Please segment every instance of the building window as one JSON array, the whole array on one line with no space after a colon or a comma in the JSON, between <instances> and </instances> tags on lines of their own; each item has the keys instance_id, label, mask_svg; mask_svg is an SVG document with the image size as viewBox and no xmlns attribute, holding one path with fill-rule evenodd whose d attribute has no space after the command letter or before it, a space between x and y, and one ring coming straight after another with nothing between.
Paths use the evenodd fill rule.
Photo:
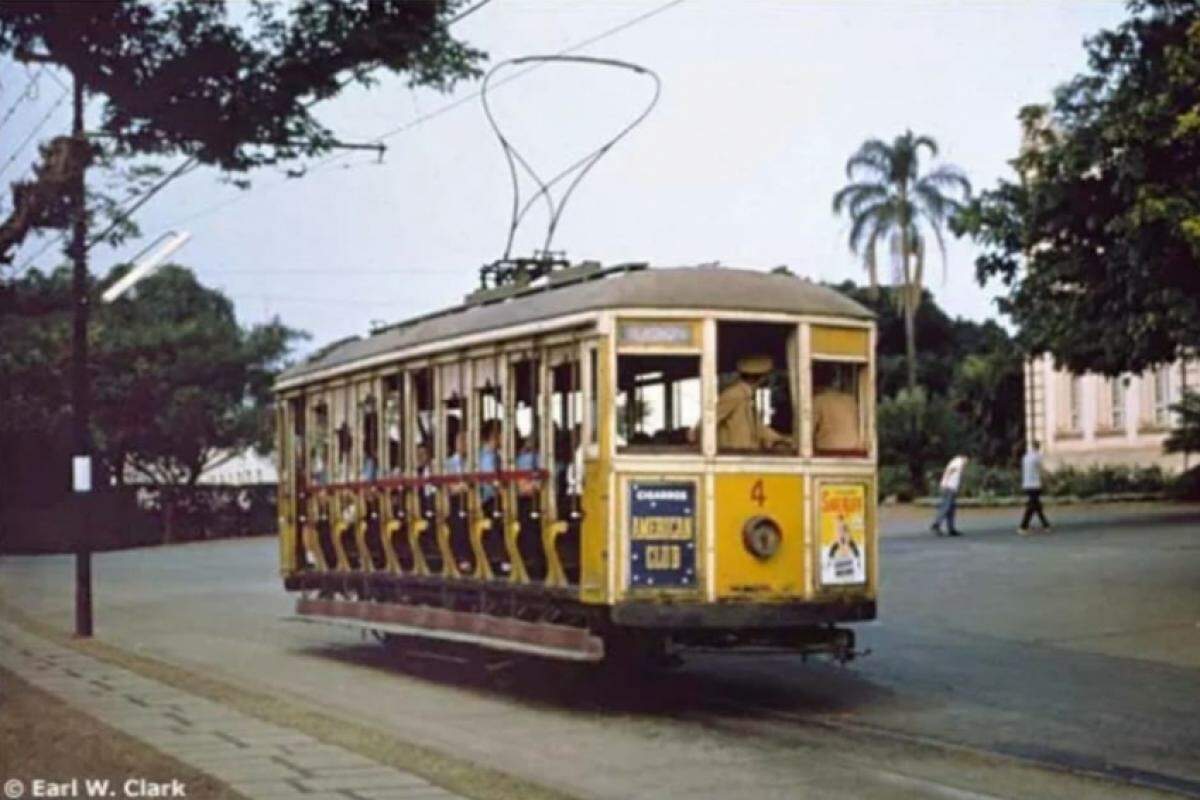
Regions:
<instances>
[{"instance_id":1,"label":"building window","mask_svg":"<svg viewBox=\"0 0 1200 800\"><path fill-rule=\"evenodd\" d=\"M1169 365L1157 368L1154 372L1153 391L1153 420L1156 425L1164 427L1169 425L1170 421L1171 389L1171 378Z\"/></svg>"},{"instance_id":2,"label":"building window","mask_svg":"<svg viewBox=\"0 0 1200 800\"><path fill-rule=\"evenodd\" d=\"M1124 431L1126 425L1125 405L1126 401L1126 388L1125 379L1118 377L1110 380L1110 401L1111 405L1110 414L1110 423L1113 430Z\"/></svg>"}]
</instances>

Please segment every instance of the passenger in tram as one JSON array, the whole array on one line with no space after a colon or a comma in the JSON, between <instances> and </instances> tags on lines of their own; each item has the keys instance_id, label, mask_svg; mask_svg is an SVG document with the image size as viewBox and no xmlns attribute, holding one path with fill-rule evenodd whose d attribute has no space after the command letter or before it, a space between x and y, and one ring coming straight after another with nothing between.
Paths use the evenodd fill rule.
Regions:
<instances>
[{"instance_id":1,"label":"passenger in tram","mask_svg":"<svg viewBox=\"0 0 1200 800\"><path fill-rule=\"evenodd\" d=\"M460 571L469 573L473 568L470 552L467 509L466 504L468 487L465 482L457 481L446 486L449 499L449 521L451 533L451 547ZM455 418L450 418L448 427L450 431L450 445L444 472L448 475L463 475L466 471L466 430L455 423Z\"/></svg>"},{"instance_id":2,"label":"passenger in tram","mask_svg":"<svg viewBox=\"0 0 1200 800\"><path fill-rule=\"evenodd\" d=\"M518 549L530 577L541 580L545 574L545 558L541 548L540 515L540 499L541 481L535 477L521 477L517 482L517 518L520 525L518 540ZM535 435L532 431L528 436L518 438L515 468L523 474L541 469L541 460Z\"/></svg>"},{"instance_id":3,"label":"passenger in tram","mask_svg":"<svg viewBox=\"0 0 1200 800\"><path fill-rule=\"evenodd\" d=\"M814 395L813 400L814 447L817 452L841 452L858 450L863 447L860 431L860 418L857 398L850 392L845 384L845 373L839 370L835 364L827 362L816 362L813 368Z\"/></svg>"},{"instance_id":4,"label":"passenger in tram","mask_svg":"<svg viewBox=\"0 0 1200 800\"><path fill-rule=\"evenodd\" d=\"M368 448L364 455L361 480L369 482L375 480L378 476L378 469L377 460L372 449Z\"/></svg>"},{"instance_id":5,"label":"passenger in tram","mask_svg":"<svg viewBox=\"0 0 1200 800\"><path fill-rule=\"evenodd\" d=\"M428 478L432 474L431 465L431 448L428 442L422 441L416 445L416 477L420 479ZM419 489L419 503L422 516L427 518L431 516L433 511L433 502L437 492L436 486L430 483L422 483Z\"/></svg>"},{"instance_id":6,"label":"passenger in tram","mask_svg":"<svg viewBox=\"0 0 1200 800\"><path fill-rule=\"evenodd\" d=\"M530 435L519 439L518 450L515 462L516 470L522 472L531 472L540 469L540 460L534 436ZM519 497L530 497L538 490L540 482L535 478L520 478L517 483Z\"/></svg>"},{"instance_id":7,"label":"passenger in tram","mask_svg":"<svg viewBox=\"0 0 1200 800\"><path fill-rule=\"evenodd\" d=\"M498 473L500 469L500 454L502 427L500 420L493 418L485 421L481 428L481 440L478 461L478 470L482 473ZM489 515L495 512L497 497L496 483L484 482L479 486L480 500L484 513Z\"/></svg>"},{"instance_id":8,"label":"passenger in tram","mask_svg":"<svg viewBox=\"0 0 1200 800\"><path fill-rule=\"evenodd\" d=\"M315 447L311 456L311 477L313 484L322 485L327 482L325 463L322 451L319 447Z\"/></svg>"},{"instance_id":9,"label":"passenger in tram","mask_svg":"<svg viewBox=\"0 0 1200 800\"><path fill-rule=\"evenodd\" d=\"M720 393L717 411L717 433L719 450L769 450L775 448L794 448L792 438L776 431L763 422L754 402L755 391L775 368L769 356L757 355L740 358L737 363L738 378Z\"/></svg>"}]
</instances>

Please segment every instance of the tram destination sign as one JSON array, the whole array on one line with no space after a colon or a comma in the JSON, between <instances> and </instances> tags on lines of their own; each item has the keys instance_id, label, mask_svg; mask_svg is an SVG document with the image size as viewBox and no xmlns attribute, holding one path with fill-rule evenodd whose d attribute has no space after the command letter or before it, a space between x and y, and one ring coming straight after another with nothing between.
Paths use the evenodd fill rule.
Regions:
<instances>
[{"instance_id":1,"label":"tram destination sign","mask_svg":"<svg viewBox=\"0 0 1200 800\"><path fill-rule=\"evenodd\" d=\"M695 342L695 325L689 321L640 321L636 322L622 322L619 327L619 343L623 345L664 346L693 346Z\"/></svg>"},{"instance_id":2,"label":"tram destination sign","mask_svg":"<svg viewBox=\"0 0 1200 800\"><path fill-rule=\"evenodd\" d=\"M696 585L696 525L695 484L688 482L630 482L630 588L689 588Z\"/></svg>"}]
</instances>

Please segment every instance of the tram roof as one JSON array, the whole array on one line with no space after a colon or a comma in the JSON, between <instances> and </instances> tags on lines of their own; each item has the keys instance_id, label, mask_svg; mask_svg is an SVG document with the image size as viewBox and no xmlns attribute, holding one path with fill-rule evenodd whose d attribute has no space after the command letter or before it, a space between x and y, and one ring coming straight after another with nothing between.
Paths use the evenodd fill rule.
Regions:
<instances>
[{"instance_id":1,"label":"tram roof","mask_svg":"<svg viewBox=\"0 0 1200 800\"><path fill-rule=\"evenodd\" d=\"M796 276L750 270L715 267L681 267L623 271L564 286L536 289L493 303L463 305L382 328L366 338L356 337L328 346L309 359L282 372L279 382L289 382L307 375L347 366L366 358L472 334L550 320L582 312L629 308L688 309L843 317L862 320L874 319L873 312L837 291Z\"/></svg>"}]
</instances>

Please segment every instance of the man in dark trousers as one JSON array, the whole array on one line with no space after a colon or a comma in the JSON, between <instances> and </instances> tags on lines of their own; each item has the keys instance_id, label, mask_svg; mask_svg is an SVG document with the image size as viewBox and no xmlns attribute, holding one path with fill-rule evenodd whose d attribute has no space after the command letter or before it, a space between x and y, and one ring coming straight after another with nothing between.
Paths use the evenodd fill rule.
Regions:
<instances>
[{"instance_id":1,"label":"man in dark trousers","mask_svg":"<svg viewBox=\"0 0 1200 800\"><path fill-rule=\"evenodd\" d=\"M1035 513L1046 531L1051 527L1044 513L1040 498L1042 490L1042 475L1043 467L1039 441L1034 440L1022 459L1022 486L1027 498L1023 516L1017 531L1022 535L1027 535L1031 532L1029 526Z\"/></svg>"}]
</instances>

